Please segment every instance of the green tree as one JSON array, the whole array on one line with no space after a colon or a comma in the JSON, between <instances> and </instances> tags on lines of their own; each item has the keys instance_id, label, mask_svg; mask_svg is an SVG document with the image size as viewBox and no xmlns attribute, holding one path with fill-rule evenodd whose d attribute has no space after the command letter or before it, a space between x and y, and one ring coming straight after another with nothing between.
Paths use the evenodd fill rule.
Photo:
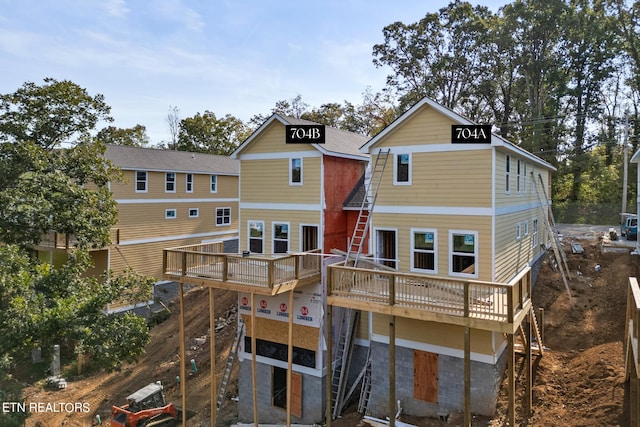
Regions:
<instances>
[{"instance_id":1,"label":"green tree","mask_svg":"<svg viewBox=\"0 0 640 427\"><path fill-rule=\"evenodd\" d=\"M149 144L149 138L146 133L146 127L142 125L138 124L131 128L119 128L112 126L105 127L98 132L95 139L105 144L144 147Z\"/></svg>"},{"instance_id":2,"label":"green tree","mask_svg":"<svg viewBox=\"0 0 640 427\"><path fill-rule=\"evenodd\" d=\"M3 338L0 342L0 373L9 368L13 359L36 345L46 351L54 344L70 339L85 343L83 350L93 353L95 362L111 368L140 354L149 336L143 320L130 316L109 316L103 313L104 307L122 294L150 294L150 279L128 274L122 277L110 275L101 278L87 277L85 273L92 265L89 249L110 244L110 229L117 221L117 207L108 188L108 182L119 178L119 172L103 157L105 146L93 140L90 135L98 119L109 120L107 107L99 94L93 97L73 83L46 79L43 86L27 83L14 94L0 95L0 195L0 323L3 329ZM65 264L56 268L39 260L31 249L51 230L71 235L76 248L70 253ZM137 344L118 351L102 352L103 347L92 339L117 329L119 337L130 339Z\"/></svg>"},{"instance_id":3,"label":"green tree","mask_svg":"<svg viewBox=\"0 0 640 427\"><path fill-rule=\"evenodd\" d=\"M230 155L240 143L249 136L249 129L240 119L228 114L221 118L216 117L214 113L206 110L203 114L198 113L193 117L182 119L180 123L178 138L177 150L183 151L198 152L222 155Z\"/></svg>"}]
</instances>

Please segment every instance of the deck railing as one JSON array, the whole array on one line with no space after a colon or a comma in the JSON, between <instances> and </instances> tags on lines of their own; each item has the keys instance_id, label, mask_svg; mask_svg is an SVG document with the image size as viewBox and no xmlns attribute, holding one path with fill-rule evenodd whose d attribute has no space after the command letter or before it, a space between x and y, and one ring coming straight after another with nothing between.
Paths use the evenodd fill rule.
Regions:
<instances>
[{"instance_id":1,"label":"deck railing","mask_svg":"<svg viewBox=\"0 0 640 427\"><path fill-rule=\"evenodd\" d=\"M357 268L334 264L328 267L328 291L330 295L371 303L425 310L449 315L479 318L512 323L515 312L521 309L530 297L530 282L528 273L529 269L525 269L507 284L496 283L395 272Z\"/></svg>"},{"instance_id":2,"label":"deck railing","mask_svg":"<svg viewBox=\"0 0 640 427\"><path fill-rule=\"evenodd\" d=\"M74 249L78 244L78 240L73 234L51 231L44 235L38 246L43 248L63 250ZM120 228L112 228L110 231L110 235L111 243L115 244L119 244L120 240Z\"/></svg>"},{"instance_id":3,"label":"deck railing","mask_svg":"<svg viewBox=\"0 0 640 427\"><path fill-rule=\"evenodd\" d=\"M625 348L627 364L626 369L627 378L632 375L640 379L640 358L638 345L638 341L640 334L640 289L636 277L630 277L629 282L625 331Z\"/></svg>"},{"instance_id":4,"label":"deck railing","mask_svg":"<svg viewBox=\"0 0 640 427\"><path fill-rule=\"evenodd\" d=\"M276 254L272 256L257 255L253 254L247 256L222 253L221 247L209 246L201 244L163 250L163 269L165 276L179 278L183 276L208 279L223 282L235 283L266 288L270 288L291 281L320 274L321 262L321 257L316 254L319 250L293 254Z\"/></svg>"}]
</instances>

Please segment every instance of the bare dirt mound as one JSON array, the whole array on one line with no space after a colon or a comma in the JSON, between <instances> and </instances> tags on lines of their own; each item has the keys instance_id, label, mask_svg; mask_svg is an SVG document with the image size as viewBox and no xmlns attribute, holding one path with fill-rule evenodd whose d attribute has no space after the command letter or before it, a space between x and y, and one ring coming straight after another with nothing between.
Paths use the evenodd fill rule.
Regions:
<instances>
[{"instance_id":1,"label":"bare dirt mound","mask_svg":"<svg viewBox=\"0 0 640 427\"><path fill-rule=\"evenodd\" d=\"M177 301L168 306L173 314L168 319L151 330L152 339L145 349L145 354L137 363L124 366L120 372L93 374L76 377L67 374L68 388L61 390L47 390L38 385L27 387L24 395L26 402L85 402L91 410L87 413L33 413L27 421L27 426L53 426L84 427L96 424L96 415L100 415L103 425L108 425L112 404L126 404L126 397L140 388L152 382L163 381L167 400L180 406L181 398L177 377L180 372L179 353L179 306ZM195 413L187 425L198 426L210 421L210 356L208 339L204 344L196 344L195 337L208 337L209 325L209 306L208 289L192 289L185 294L185 331L187 347L187 409ZM214 290L216 325L228 324L216 333L216 372L219 380L236 327L237 293L228 291ZM236 404L228 399L224 406L223 419L235 419ZM227 396L237 396L237 384L229 385ZM196 360L197 373L192 373L190 359Z\"/></svg>"}]
</instances>

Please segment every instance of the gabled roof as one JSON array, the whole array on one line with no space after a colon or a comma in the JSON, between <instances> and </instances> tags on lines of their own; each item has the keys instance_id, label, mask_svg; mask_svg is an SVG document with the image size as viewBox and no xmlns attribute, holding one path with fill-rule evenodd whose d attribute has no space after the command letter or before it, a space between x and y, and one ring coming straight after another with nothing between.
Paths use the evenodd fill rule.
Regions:
<instances>
[{"instance_id":1,"label":"gabled roof","mask_svg":"<svg viewBox=\"0 0 640 427\"><path fill-rule=\"evenodd\" d=\"M226 156L178 151L116 145L107 145L105 157L121 169L130 170L163 171L227 175L239 175L239 161Z\"/></svg>"},{"instance_id":2,"label":"gabled roof","mask_svg":"<svg viewBox=\"0 0 640 427\"><path fill-rule=\"evenodd\" d=\"M325 144L310 144L323 154L331 156L340 157L352 158L360 160L367 160L369 156L358 149L369 140L369 137L335 128L329 126L325 126ZM315 122L277 114L273 114L232 153L231 157L235 159L256 140L263 131L276 121L286 125L319 124Z\"/></svg>"},{"instance_id":3,"label":"gabled roof","mask_svg":"<svg viewBox=\"0 0 640 427\"><path fill-rule=\"evenodd\" d=\"M640 150L639 150L635 153L634 153L630 160L631 163L640 163Z\"/></svg>"},{"instance_id":4,"label":"gabled roof","mask_svg":"<svg viewBox=\"0 0 640 427\"><path fill-rule=\"evenodd\" d=\"M407 120L426 106L432 108L441 114L458 124L467 125L477 124L465 117L427 97L425 97L401 115L382 131L362 146L360 151L370 153L374 147L401 126ZM501 147L522 156L547 169L556 170L554 166L542 159L514 144L499 136L492 133L491 138L491 146L496 147Z\"/></svg>"}]
</instances>

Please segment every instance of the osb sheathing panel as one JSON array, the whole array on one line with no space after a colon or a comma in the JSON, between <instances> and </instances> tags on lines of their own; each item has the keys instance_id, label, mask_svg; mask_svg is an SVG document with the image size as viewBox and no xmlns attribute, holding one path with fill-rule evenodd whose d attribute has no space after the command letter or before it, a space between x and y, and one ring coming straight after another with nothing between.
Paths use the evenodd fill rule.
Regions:
<instances>
[{"instance_id":1,"label":"osb sheathing panel","mask_svg":"<svg viewBox=\"0 0 640 427\"><path fill-rule=\"evenodd\" d=\"M286 345L288 344L289 325L288 322L283 322L275 320L262 318L257 318L256 325L256 338ZM300 348L317 351L319 340L319 328L293 324L293 345ZM246 336L251 336L251 316L242 314L241 316L245 326Z\"/></svg>"}]
</instances>

